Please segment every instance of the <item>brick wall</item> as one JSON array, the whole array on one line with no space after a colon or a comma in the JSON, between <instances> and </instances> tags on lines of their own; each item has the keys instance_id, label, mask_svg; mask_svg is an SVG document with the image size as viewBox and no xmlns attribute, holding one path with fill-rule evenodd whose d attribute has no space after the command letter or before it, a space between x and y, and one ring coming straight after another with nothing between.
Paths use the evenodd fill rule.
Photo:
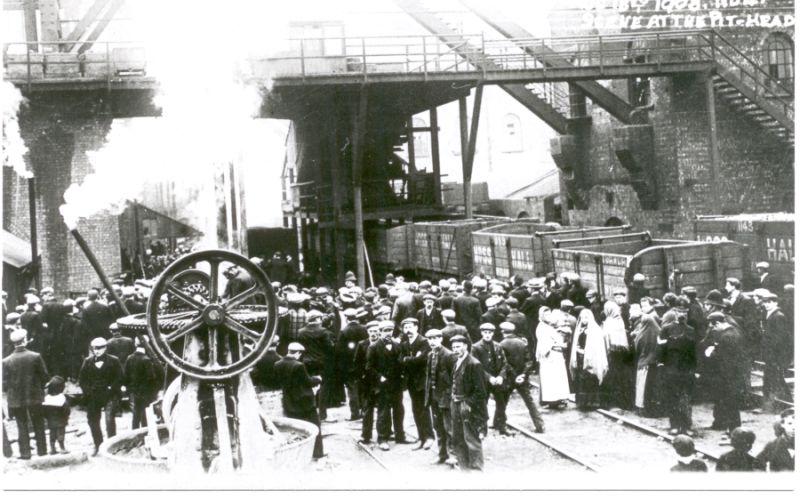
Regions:
<instances>
[{"instance_id":1,"label":"brick wall","mask_svg":"<svg viewBox=\"0 0 800 499\"><path fill-rule=\"evenodd\" d=\"M37 218L38 242L42 259L42 285L54 287L59 298L71 292L83 292L90 287L99 285L99 280L86 259L70 235L58 210L63 201L63 194L71 183L80 181L92 170L85 152L100 149L112 122L101 93L77 95L53 92L32 97L29 106L20 114L20 124L23 137L29 149L26 159L36 178L37 192ZM108 274L112 275L120 271L120 249L117 216L100 215L80 222L79 228ZM26 181L16 176L11 169L4 168L3 177L4 208L3 223L5 229L25 239L29 240L28 194Z\"/></svg>"}]
</instances>

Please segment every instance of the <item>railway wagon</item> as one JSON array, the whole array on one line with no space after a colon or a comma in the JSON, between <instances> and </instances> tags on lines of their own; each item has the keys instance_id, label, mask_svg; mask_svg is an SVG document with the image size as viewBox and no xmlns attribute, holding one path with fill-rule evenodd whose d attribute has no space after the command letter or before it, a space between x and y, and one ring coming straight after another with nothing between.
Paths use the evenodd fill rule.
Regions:
<instances>
[{"instance_id":1,"label":"railway wagon","mask_svg":"<svg viewBox=\"0 0 800 499\"><path fill-rule=\"evenodd\" d=\"M693 285L701 296L713 289L722 289L725 278L732 277L742 279L747 270L747 248L742 244L730 241L708 242L657 239L653 239L648 231L604 238L601 244L591 244L597 241L592 238L586 239L587 245L581 245L579 241L571 240L565 247L553 248L552 253L554 272L559 273L568 271L579 273L586 286L597 290L605 297L610 297L614 289L629 286L635 273L640 273L646 276L646 288L651 296L660 297L668 291L677 292L682 286Z\"/></svg>"},{"instance_id":2,"label":"railway wagon","mask_svg":"<svg viewBox=\"0 0 800 499\"><path fill-rule=\"evenodd\" d=\"M413 225L409 223L395 226L380 226L365 229L365 239L370 260L374 267L391 272L413 267L414 258Z\"/></svg>"},{"instance_id":3,"label":"railway wagon","mask_svg":"<svg viewBox=\"0 0 800 499\"><path fill-rule=\"evenodd\" d=\"M499 278L508 278L516 274L526 279L544 275L553 270L550 252L553 246L553 241L562 238L576 238L594 236L600 237L625 233L631 230L630 226L612 227L585 227L581 228L563 227L556 223L544 224L528 220L488 227L477 231L473 234L473 262L475 273L482 271Z\"/></svg>"},{"instance_id":4,"label":"railway wagon","mask_svg":"<svg viewBox=\"0 0 800 499\"><path fill-rule=\"evenodd\" d=\"M794 264L794 215L789 213L767 213L765 214L747 214L724 216L719 215L701 216L694 221L694 233L696 241L734 241L748 246L750 259L748 277L752 285L756 284L755 263L766 260L770 265L770 273L778 277L784 284L793 282Z\"/></svg>"},{"instance_id":5,"label":"railway wagon","mask_svg":"<svg viewBox=\"0 0 800 499\"><path fill-rule=\"evenodd\" d=\"M477 230L509 221L510 219L502 217L481 218L428 222L418 222L413 224L414 267L418 274L433 277L455 276L461 278L472 272L473 268L472 233Z\"/></svg>"}]
</instances>

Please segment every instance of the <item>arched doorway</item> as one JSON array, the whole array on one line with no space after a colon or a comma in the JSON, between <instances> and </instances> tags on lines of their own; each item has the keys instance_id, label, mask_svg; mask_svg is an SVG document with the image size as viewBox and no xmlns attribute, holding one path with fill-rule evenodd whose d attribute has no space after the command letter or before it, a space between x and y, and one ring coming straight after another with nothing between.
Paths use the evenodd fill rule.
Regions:
<instances>
[{"instance_id":1,"label":"arched doorway","mask_svg":"<svg viewBox=\"0 0 800 499\"><path fill-rule=\"evenodd\" d=\"M531 217L527 211L522 211L517 215L517 219L526 219Z\"/></svg>"},{"instance_id":2,"label":"arched doorway","mask_svg":"<svg viewBox=\"0 0 800 499\"><path fill-rule=\"evenodd\" d=\"M625 225L623 221L620 218L616 217L609 217L611 218L607 219L604 225L606 227L617 227Z\"/></svg>"}]
</instances>

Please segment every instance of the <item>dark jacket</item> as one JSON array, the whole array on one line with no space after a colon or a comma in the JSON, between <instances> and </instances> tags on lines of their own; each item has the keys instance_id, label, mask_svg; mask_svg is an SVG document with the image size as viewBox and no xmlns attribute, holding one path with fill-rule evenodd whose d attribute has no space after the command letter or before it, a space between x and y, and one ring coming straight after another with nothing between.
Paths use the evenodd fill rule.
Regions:
<instances>
[{"instance_id":1,"label":"dark jacket","mask_svg":"<svg viewBox=\"0 0 800 499\"><path fill-rule=\"evenodd\" d=\"M487 344L482 340L473 344L471 354L475 359L479 361L484 370L487 384L490 376L503 376L505 386L509 378L508 365L504 351L502 347L499 343L493 341Z\"/></svg>"},{"instance_id":2,"label":"dark jacket","mask_svg":"<svg viewBox=\"0 0 800 499\"><path fill-rule=\"evenodd\" d=\"M400 360L401 352L401 344L390 340L391 349L382 339L371 345L367 348L366 375L369 385L375 393L394 392L402 391L403 387L402 365ZM385 380L381 381L382 376Z\"/></svg>"},{"instance_id":3,"label":"dark jacket","mask_svg":"<svg viewBox=\"0 0 800 499\"><path fill-rule=\"evenodd\" d=\"M132 339L122 336L114 336L107 341L107 348L106 353L116 357L120 362L124 366L128 357L135 351L135 345Z\"/></svg>"},{"instance_id":4,"label":"dark jacket","mask_svg":"<svg viewBox=\"0 0 800 499\"><path fill-rule=\"evenodd\" d=\"M752 340L758 333L758 326L761 314L753 301L741 294L731 303L731 314L741 327L747 339Z\"/></svg>"},{"instance_id":5,"label":"dark jacket","mask_svg":"<svg viewBox=\"0 0 800 499\"><path fill-rule=\"evenodd\" d=\"M487 404L488 395L487 384L483 368L478 360L468 354L459 366L457 358L454 363L451 398L453 402L465 402L469 409L468 419L472 425L479 433L484 431L488 419Z\"/></svg>"},{"instance_id":6,"label":"dark jacket","mask_svg":"<svg viewBox=\"0 0 800 499\"><path fill-rule=\"evenodd\" d=\"M480 337L479 329L481 316L483 312L480 302L474 296L468 295L462 295L455 298L453 302L453 309L456 313L455 322L465 327L472 341L477 341Z\"/></svg>"},{"instance_id":7,"label":"dark jacket","mask_svg":"<svg viewBox=\"0 0 800 499\"><path fill-rule=\"evenodd\" d=\"M107 339L110 337L109 326L114 322L114 318L108 306L97 301L89 301L85 306L81 315L82 328L84 329L84 334L90 341L97 337L102 337Z\"/></svg>"},{"instance_id":8,"label":"dark jacket","mask_svg":"<svg viewBox=\"0 0 800 499\"><path fill-rule=\"evenodd\" d=\"M780 471L793 471L795 467L794 459L788 450L789 446L785 436L781 436L773 440L767 444L757 457L760 469L766 469L769 464L769 471L775 472Z\"/></svg>"},{"instance_id":9,"label":"dark jacket","mask_svg":"<svg viewBox=\"0 0 800 499\"><path fill-rule=\"evenodd\" d=\"M22 408L41 404L44 398L44 386L49 378L46 366L40 354L18 346L13 352L2 361L2 386L9 408Z\"/></svg>"},{"instance_id":10,"label":"dark jacket","mask_svg":"<svg viewBox=\"0 0 800 499\"><path fill-rule=\"evenodd\" d=\"M28 310L21 314L19 321L21 327L28 332L29 348L34 351L40 353L46 357L48 356L51 345L49 329L46 327L41 314L32 310Z\"/></svg>"},{"instance_id":11,"label":"dark jacket","mask_svg":"<svg viewBox=\"0 0 800 499\"><path fill-rule=\"evenodd\" d=\"M310 376L303 362L286 356L274 365L274 373L281 383L283 392L282 403L284 411L287 416L302 415L315 411L315 395L312 388L319 384L318 380Z\"/></svg>"},{"instance_id":12,"label":"dark jacket","mask_svg":"<svg viewBox=\"0 0 800 499\"><path fill-rule=\"evenodd\" d=\"M356 366L354 362L357 344L362 341L368 339L368 335L365 327L357 322L349 322L342 330L337 342L336 349L337 365L342 381L346 382L355 379L353 375Z\"/></svg>"},{"instance_id":13,"label":"dark jacket","mask_svg":"<svg viewBox=\"0 0 800 499\"><path fill-rule=\"evenodd\" d=\"M545 299L541 294L537 293L532 295L522 303L519 310L525 315L528 320L528 324L532 333L535 333L535 329L538 324L539 309L545 305Z\"/></svg>"},{"instance_id":14,"label":"dark jacket","mask_svg":"<svg viewBox=\"0 0 800 499\"><path fill-rule=\"evenodd\" d=\"M305 348L305 353L303 358L303 362L311 375L317 375L329 370L333 367L334 359L334 352L333 333L318 324L309 324L300 330L298 336L298 342L302 344Z\"/></svg>"},{"instance_id":15,"label":"dark jacket","mask_svg":"<svg viewBox=\"0 0 800 499\"><path fill-rule=\"evenodd\" d=\"M758 460L747 452L741 452L735 449L720 456L715 469L717 471L745 472L754 471L761 469Z\"/></svg>"},{"instance_id":16,"label":"dark jacket","mask_svg":"<svg viewBox=\"0 0 800 499\"><path fill-rule=\"evenodd\" d=\"M455 364L455 356L451 351L443 347L438 348L440 349L432 350L427 355L425 383L425 405L443 408L449 408L451 400L452 382L453 369Z\"/></svg>"},{"instance_id":17,"label":"dark jacket","mask_svg":"<svg viewBox=\"0 0 800 499\"><path fill-rule=\"evenodd\" d=\"M128 356L124 365L124 383L129 393L138 397L141 397L149 401L154 401L163 382L163 372L160 366L145 353L135 351Z\"/></svg>"},{"instance_id":18,"label":"dark jacket","mask_svg":"<svg viewBox=\"0 0 800 499\"><path fill-rule=\"evenodd\" d=\"M496 308L485 311L480 318L481 324L486 323L490 323L494 325L496 329L496 337L500 336L501 337L499 328L500 324L506 320L506 315Z\"/></svg>"},{"instance_id":19,"label":"dark jacket","mask_svg":"<svg viewBox=\"0 0 800 499\"><path fill-rule=\"evenodd\" d=\"M421 391L425 389L425 369L427 361L427 355L431 349L429 343L420 335L418 335L412 343L405 342L402 347L402 354L401 358L407 383L407 387L409 391Z\"/></svg>"},{"instance_id":20,"label":"dark jacket","mask_svg":"<svg viewBox=\"0 0 800 499\"><path fill-rule=\"evenodd\" d=\"M506 321L512 323L515 327L514 331L515 335L525 339L530 342L531 332L527 317L521 311L511 311L505 318Z\"/></svg>"},{"instance_id":21,"label":"dark jacket","mask_svg":"<svg viewBox=\"0 0 800 499\"><path fill-rule=\"evenodd\" d=\"M507 361L508 367L507 371L509 379L507 386L516 386L515 378L520 375L525 375L526 381L522 384L526 383L533 370L533 363L527 341L516 335L509 335L499 343L505 355Z\"/></svg>"},{"instance_id":22,"label":"dark jacket","mask_svg":"<svg viewBox=\"0 0 800 499\"><path fill-rule=\"evenodd\" d=\"M419 322L419 332L422 336L431 329L440 329L444 327L445 323L440 310L434 306L429 315L425 308L418 311L416 317Z\"/></svg>"},{"instance_id":23,"label":"dark jacket","mask_svg":"<svg viewBox=\"0 0 800 499\"><path fill-rule=\"evenodd\" d=\"M452 309L454 298L451 294L444 294L436 300L436 306L441 310Z\"/></svg>"},{"instance_id":24,"label":"dark jacket","mask_svg":"<svg viewBox=\"0 0 800 499\"><path fill-rule=\"evenodd\" d=\"M52 333L60 330L61 322L67 314L67 309L60 303L52 301L50 302L46 302L42 304L42 311L40 315L43 322L47 324L48 328Z\"/></svg>"},{"instance_id":25,"label":"dark jacket","mask_svg":"<svg viewBox=\"0 0 800 499\"><path fill-rule=\"evenodd\" d=\"M793 341L793 330L791 324L779 308L766 318L762 343L765 362L774 364L783 367L788 366L792 359L794 350Z\"/></svg>"},{"instance_id":26,"label":"dark jacket","mask_svg":"<svg viewBox=\"0 0 800 499\"><path fill-rule=\"evenodd\" d=\"M87 357L84 361L79 374L79 384L87 402L99 405L103 405L113 397L120 393L120 388L123 382L123 370L119 360L115 357L106 353L96 360L93 356ZM102 366L98 368L95 363L101 359L103 362Z\"/></svg>"},{"instance_id":27,"label":"dark jacket","mask_svg":"<svg viewBox=\"0 0 800 499\"><path fill-rule=\"evenodd\" d=\"M397 298L393 306L392 319L398 326L404 318L415 317L418 309L417 304L412 293L407 293Z\"/></svg>"}]
</instances>

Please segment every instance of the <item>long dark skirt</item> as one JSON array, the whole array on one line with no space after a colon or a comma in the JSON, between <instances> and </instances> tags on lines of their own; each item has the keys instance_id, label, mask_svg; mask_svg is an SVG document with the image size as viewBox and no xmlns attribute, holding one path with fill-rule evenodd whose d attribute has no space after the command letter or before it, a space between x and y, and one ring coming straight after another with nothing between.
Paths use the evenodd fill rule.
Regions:
<instances>
[{"instance_id":1,"label":"long dark skirt","mask_svg":"<svg viewBox=\"0 0 800 499\"><path fill-rule=\"evenodd\" d=\"M632 352L625 350L618 350L609 350L608 356L609 362L609 367L608 372L601 386L601 400L604 407L618 407L624 409L630 409L633 405L633 401L635 382L635 364Z\"/></svg>"},{"instance_id":2,"label":"long dark skirt","mask_svg":"<svg viewBox=\"0 0 800 499\"><path fill-rule=\"evenodd\" d=\"M595 375L583 370L577 370L574 377L575 395L575 401L579 410L592 410L601 407L600 388L600 383Z\"/></svg>"}]
</instances>

